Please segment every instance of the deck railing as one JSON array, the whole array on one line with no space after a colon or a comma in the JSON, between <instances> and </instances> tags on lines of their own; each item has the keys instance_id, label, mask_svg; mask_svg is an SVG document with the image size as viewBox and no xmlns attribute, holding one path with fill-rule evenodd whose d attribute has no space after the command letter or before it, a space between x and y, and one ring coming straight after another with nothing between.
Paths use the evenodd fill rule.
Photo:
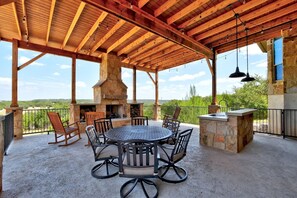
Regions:
<instances>
[{"instance_id":1,"label":"deck railing","mask_svg":"<svg viewBox=\"0 0 297 198\"><path fill-rule=\"evenodd\" d=\"M4 154L6 154L8 148L13 139L14 135L14 113L12 112L5 115L6 116L1 116L0 122L1 121L0 127L1 127L0 131L3 131L4 141Z\"/></svg>"}]
</instances>

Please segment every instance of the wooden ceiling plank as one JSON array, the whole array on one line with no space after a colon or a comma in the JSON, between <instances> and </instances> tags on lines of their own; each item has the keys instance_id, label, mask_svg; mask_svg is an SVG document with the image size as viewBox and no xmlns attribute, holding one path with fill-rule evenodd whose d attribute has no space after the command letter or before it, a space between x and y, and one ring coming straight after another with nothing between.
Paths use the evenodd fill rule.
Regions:
<instances>
[{"instance_id":1,"label":"wooden ceiling plank","mask_svg":"<svg viewBox=\"0 0 297 198\"><path fill-rule=\"evenodd\" d=\"M239 0L225 0L220 3L212 7L196 16L187 21L186 21L178 26L179 29L187 28L186 27L191 25L209 16L212 14L217 12L221 10L226 8L229 5L238 1Z\"/></svg>"},{"instance_id":2,"label":"wooden ceiling plank","mask_svg":"<svg viewBox=\"0 0 297 198\"><path fill-rule=\"evenodd\" d=\"M62 46L61 44L61 48L62 50L65 46L67 42L70 37L73 30L82 12L86 4L87 3L81 2L74 17L70 26L65 37Z\"/></svg>"},{"instance_id":3,"label":"wooden ceiling plank","mask_svg":"<svg viewBox=\"0 0 297 198\"><path fill-rule=\"evenodd\" d=\"M234 12L237 13L239 14L247 11L268 1L270 0L257 0L255 1L250 1L240 6L235 8L233 13L233 11L232 10L211 20L207 21L207 22L193 28L186 33L187 35L192 36L199 33L207 30L216 25L232 18L234 18L234 13Z\"/></svg>"},{"instance_id":4,"label":"wooden ceiling plank","mask_svg":"<svg viewBox=\"0 0 297 198\"><path fill-rule=\"evenodd\" d=\"M147 39L148 39L153 36L154 36L153 33L149 32L147 32L147 33L140 37L134 41L132 42L128 45L122 49L117 52L118 57L119 56L130 51L143 42Z\"/></svg>"},{"instance_id":5,"label":"wooden ceiling plank","mask_svg":"<svg viewBox=\"0 0 297 198\"><path fill-rule=\"evenodd\" d=\"M174 67L179 66L183 64L184 64L195 61L200 59L200 57L198 56L193 56L193 54L188 54L190 55L186 55L185 57L175 61L169 61L162 63L158 63L158 67L157 65L159 71L167 69Z\"/></svg>"},{"instance_id":6,"label":"wooden ceiling plank","mask_svg":"<svg viewBox=\"0 0 297 198\"><path fill-rule=\"evenodd\" d=\"M183 33L171 26L150 14L144 11L138 7L131 4L125 0L115 0L111 1L97 0L82 0L94 6L111 14L121 18L133 24L141 27L144 29L171 41L178 44L183 46L197 53L200 53L207 56L211 59L213 53L210 49L198 42L194 39ZM132 10L133 12L129 11Z\"/></svg>"},{"instance_id":7,"label":"wooden ceiling plank","mask_svg":"<svg viewBox=\"0 0 297 198\"><path fill-rule=\"evenodd\" d=\"M251 12L245 15L241 16L240 17L241 20L247 23L246 26L248 26L250 29L250 25L257 24L259 23L257 22L258 23L251 21L251 20L260 18L260 23L263 19L261 16L278 9L291 3L295 1L293 0L282 0L280 1L276 1L272 3L253 12ZM202 40L206 38L214 36L215 37L216 37L221 33L226 30L230 30L228 31L232 30L230 29L236 26L235 21L231 21L229 22L224 24L220 26L201 34L198 35L194 38L197 40ZM268 17L265 16L266 19L270 20L270 17L266 16ZM243 26L239 26L240 29ZM212 41L215 38L211 38Z\"/></svg>"},{"instance_id":8,"label":"wooden ceiling plank","mask_svg":"<svg viewBox=\"0 0 297 198\"><path fill-rule=\"evenodd\" d=\"M167 19L167 23L170 24L171 24L185 16L196 9L207 3L212 0L197 0L195 1L184 8L172 16Z\"/></svg>"},{"instance_id":9,"label":"wooden ceiling plank","mask_svg":"<svg viewBox=\"0 0 297 198\"><path fill-rule=\"evenodd\" d=\"M26 37L27 41L29 38L29 34L28 23L28 19L26 11L25 0L22 0L21 2L22 6L22 10L23 14L22 22L24 23L25 27L25 34L27 38Z\"/></svg>"},{"instance_id":10,"label":"wooden ceiling plank","mask_svg":"<svg viewBox=\"0 0 297 198\"><path fill-rule=\"evenodd\" d=\"M107 53L111 52L114 49L120 45L133 35L141 29L141 28L136 26L134 27L128 32L119 39L107 49Z\"/></svg>"},{"instance_id":11,"label":"wooden ceiling plank","mask_svg":"<svg viewBox=\"0 0 297 198\"><path fill-rule=\"evenodd\" d=\"M150 1L148 0L139 0L138 3L138 7L141 8L144 6L146 5L144 4L146 4Z\"/></svg>"},{"instance_id":12,"label":"wooden ceiling plank","mask_svg":"<svg viewBox=\"0 0 297 198\"><path fill-rule=\"evenodd\" d=\"M13 14L15 18L16 25L18 33L18 38L16 39L21 40L22 38L21 30L17 14L16 5L14 1L11 5L12 5Z\"/></svg>"},{"instance_id":13,"label":"wooden ceiling plank","mask_svg":"<svg viewBox=\"0 0 297 198\"><path fill-rule=\"evenodd\" d=\"M141 46L141 47L134 51L133 51L127 55L128 56L126 57L133 58L138 55L145 52L146 51L157 45L159 45L161 43L166 41L165 39L161 37L157 37L157 38L151 41L145 45Z\"/></svg>"},{"instance_id":14,"label":"wooden ceiling plank","mask_svg":"<svg viewBox=\"0 0 297 198\"><path fill-rule=\"evenodd\" d=\"M24 68L32 63L40 58L46 54L47 53L42 53L40 54L28 61L18 67L18 70L20 70Z\"/></svg>"},{"instance_id":15,"label":"wooden ceiling plank","mask_svg":"<svg viewBox=\"0 0 297 198\"><path fill-rule=\"evenodd\" d=\"M96 43L91 50L90 54L91 53L92 53L96 51L97 49L98 48L105 42L121 28L126 22L124 20L120 20L109 30L111 31L109 31Z\"/></svg>"},{"instance_id":16,"label":"wooden ceiling plank","mask_svg":"<svg viewBox=\"0 0 297 198\"><path fill-rule=\"evenodd\" d=\"M46 40L46 45L48 44L50 32L51 28L52 20L54 12L56 1L57 0L52 0L51 4L49 17L47 29Z\"/></svg>"},{"instance_id":17,"label":"wooden ceiling plank","mask_svg":"<svg viewBox=\"0 0 297 198\"><path fill-rule=\"evenodd\" d=\"M108 15L109 14L103 11L96 21L88 32L82 40L78 46L75 50L75 52L76 52L80 51L85 44L93 34L96 30L98 28L99 24L103 22L104 20Z\"/></svg>"},{"instance_id":18,"label":"wooden ceiling plank","mask_svg":"<svg viewBox=\"0 0 297 198\"><path fill-rule=\"evenodd\" d=\"M154 16L157 17L170 8L178 2L181 0L169 0L167 1L159 7L154 11Z\"/></svg>"},{"instance_id":19,"label":"wooden ceiling plank","mask_svg":"<svg viewBox=\"0 0 297 198\"><path fill-rule=\"evenodd\" d=\"M17 1L15 0L1 0L0 2L0 6L3 6L11 3L15 3Z\"/></svg>"},{"instance_id":20,"label":"wooden ceiling plank","mask_svg":"<svg viewBox=\"0 0 297 198\"><path fill-rule=\"evenodd\" d=\"M183 48L180 48L180 49L173 51L167 54L154 59L149 61L150 62L143 63L139 66L144 66L144 67L149 65L153 65L157 63L171 59L175 60L176 56L180 54L185 54L187 50ZM172 58L173 57L175 58Z\"/></svg>"}]
</instances>

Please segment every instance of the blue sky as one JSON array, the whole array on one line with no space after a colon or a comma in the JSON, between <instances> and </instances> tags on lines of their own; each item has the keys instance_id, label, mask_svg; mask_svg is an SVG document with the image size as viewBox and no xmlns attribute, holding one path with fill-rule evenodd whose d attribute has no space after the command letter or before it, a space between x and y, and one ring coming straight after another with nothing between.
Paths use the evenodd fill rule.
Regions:
<instances>
[{"instance_id":1,"label":"blue sky","mask_svg":"<svg viewBox=\"0 0 297 198\"><path fill-rule=\"evenodd\" d=\"M30 65L19 71L19 81L18 100L45 99L69 99L71 96L71 58L69 58L47 54ZM211 95L211 74L205 60L185 64L172 69L159 72L159 99L184 99L189 92L190 85L196 85L197 95L204 96ZM235 72L236 62L236 54L234 50L218 55L217 63L217 90L218 94L225 92L231 93L234 87L239 87L243 85L240 78L228 78L229 74ZM99 64L81 60L77 60L77 86L76 90L77 94L77 99L93 99L93 91L92 87L99 79ZM11 100L11 43L5 42L0 42L0 100ZM266 78L267 74L267 57L266 53L262 53L256 44L249 45L249 72L252 76L256 74L260 75ZM154 85L146 72L137 71L137 99L154 99ZM128 87L128 99L132 99L132 69L122 68L122 78L124 82ZM40 53L38 52L19 49L19 65L23 64ZM240 71L246 72L246 48L244 47L239 50L239 63Z\"/></svg>"}]
</instances>

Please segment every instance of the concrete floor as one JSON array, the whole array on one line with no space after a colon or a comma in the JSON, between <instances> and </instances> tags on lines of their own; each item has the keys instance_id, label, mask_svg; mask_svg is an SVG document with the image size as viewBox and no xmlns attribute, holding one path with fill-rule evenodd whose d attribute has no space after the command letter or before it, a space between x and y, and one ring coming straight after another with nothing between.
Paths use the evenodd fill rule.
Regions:
<instances>
[{"instance_id":1,"label":"concrete floor","mask_svg":"<svg viewBox=\"0 0 297 198\"><path fill-rule=\"evenodd\" d=\"M199 128L196 126L182 125L183 129L191 127L195 127L188 150L188 154L179 165L185 168L189 172L189 177L185 182L178 184L169 184L154 178L159 188L159 197L165 198L186 197L263 197L267 198L276 197L297 197L297 141L268 135L255 134L254 139L241 153L235 154L199 145ZM87 136L83 134L83 139L73 145L66 147L59 147L56 145L48 145L47 142L52 141L54 137L52 133L51 135L43 135L25 136L22 140L14 141L8 151L8 155L4 157L3 166L3 191L0 197L21 197L28 198L34 197L38 198L43 197L119 197L119 192L121 185L128 179L117 176L112 178L103 180L97 179L91 176L90 170L95 164L91 148L84 146L87 141ZM143 197L140 191L136 190L133 197ZM161 124L154 122L150 122L150 124Z\"/></svg>"}]
</instances>

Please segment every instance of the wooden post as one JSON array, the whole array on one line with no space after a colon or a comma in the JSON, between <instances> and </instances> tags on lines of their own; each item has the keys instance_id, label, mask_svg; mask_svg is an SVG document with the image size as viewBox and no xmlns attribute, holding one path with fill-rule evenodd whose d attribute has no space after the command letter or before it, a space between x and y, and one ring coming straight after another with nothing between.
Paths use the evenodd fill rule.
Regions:
<instances>
[{"instance_id":1,"label":"wooden post","mask_svg":"<svg viewBox=\"0 0 297 198\"><path fill-rule=\"evenodd\" d=\"M12 44L12 99L10 107L18 107L18 41L15 39L13 39Z\"/></svg>"},{"instance_id":2,"label":"wooden post","mask_svg":"<svg viewBox=\"0 0 297 198\"><path fill-rule=\"evenodd\" d=\"M216 54L215 50L213 50L213 54L212 67L212 72L213 70L212 77L212 103L210 104L214 105L217 105L217 91L216 76Z\"/></svg>"},{"instance_id":3,"label":"wooden post","mask_svg":"<svg viewBox=\"0 0 297 198\"><path fill-rule=\"evenodd\" d=\"M158 69L155 74L155 104L158 105L159 105L158 96L159 95L158 90Z\"/></svg>"},{"instance_id":4,"label":"wooden post","mask_svg":"<svg viewBox=\"0 0 297 198\"><path fill-rule=\"evenodd\" d=\"M134 65L133 70L133 103L136 103L136 68Z\"/></svg>"},{"instance_id":5,"label":"wooden post","mask_svg":"<svg viewBox=\"0 0 297 198\"><path fill-rule=\"evenodd\" d=\"M72 55L72 83L71 81L72 91L71 104L76 104L76 55Z\"/></svg>"}]
</instances>

